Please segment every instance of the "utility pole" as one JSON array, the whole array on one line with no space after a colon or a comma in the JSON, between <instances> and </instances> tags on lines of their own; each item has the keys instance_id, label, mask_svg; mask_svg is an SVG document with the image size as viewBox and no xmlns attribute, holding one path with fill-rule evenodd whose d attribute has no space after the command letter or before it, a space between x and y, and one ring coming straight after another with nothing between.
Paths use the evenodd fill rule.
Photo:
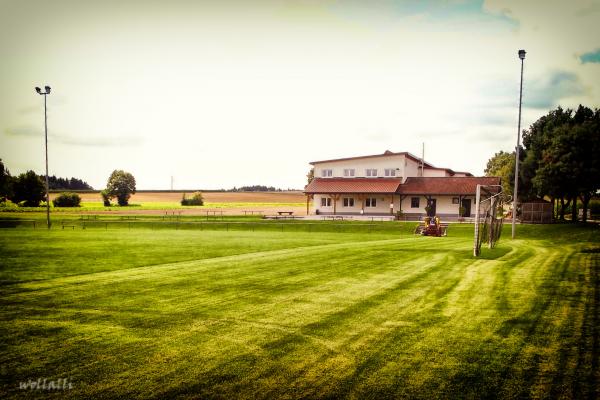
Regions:
<instances>
[{"instance_id":1,"label":"utility pole","mask_svg":"<svg viewBox=\"0 0 600 400\"><path fill-rule=\"evenodd\" d=\"M423 141L422 146L422 150L421 167L421 177L425 176L424 175L424 163L425 145Z\"/></svg>"},{"instance_id":2,"label":"utility pole","mask_svg":"<svg viewBox=\"0 0 600 400\"><path fill-rule=\"evenodd\" d=\"M44 114L45 136L45 175L46 197L46 204L47 224L47 228L51 229L50 212L49 184L48 171L48 140L47 117L47 101L46 96L51 93L51 89L49 86L45 86L45 90L43 93L40 87L35 87L37 93L44 96Z\"/></svg>"},{"instance_id":3,"label":"utility pole","mask_svg":"<svg viewBox=\"0 0 600 400\"><path fill-rule=\"evenodd\" d=\"M518 53L519 58L521 61L521 73L520 86L519 107L517 141L515 160L515 170L514 189L514 193L512 215L512 239L515 239L516 233L516 216L518 204L518 190L519 168L520 141L521 127L521 120L522 98L523 78L523 74L524 62L526 51L524 50L519 50Z\"/></svg>"}]
</instances>

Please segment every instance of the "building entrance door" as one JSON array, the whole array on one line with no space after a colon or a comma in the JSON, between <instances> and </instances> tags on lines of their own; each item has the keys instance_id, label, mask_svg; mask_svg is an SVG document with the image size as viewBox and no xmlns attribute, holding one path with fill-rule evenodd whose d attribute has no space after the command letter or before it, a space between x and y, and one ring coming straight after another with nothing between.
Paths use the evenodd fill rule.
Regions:
<instances>
[{"instance_id":1,"label":"building entrance door","mask_svg":"<svg viewBox=\"0 0 600 400\"><path fill-rule=\"evenodd\" d=\"M462 206L464 209L463 213L462 213L461 217L470 217L471 213L471 199L462 199Z\"/></svg>"},{"instance_id":2,"label":"building entrance door","mask_svg":"<svg viewBox=\"0 0 600 400\"><path fill-rule=\"evenodd\" d=\"M433 199L429 200L428 204L430 207L430 209L428 213L427 212L427 216L432 217L434 217L436 214L436 199Z\"/></svg>"}]
</instances>

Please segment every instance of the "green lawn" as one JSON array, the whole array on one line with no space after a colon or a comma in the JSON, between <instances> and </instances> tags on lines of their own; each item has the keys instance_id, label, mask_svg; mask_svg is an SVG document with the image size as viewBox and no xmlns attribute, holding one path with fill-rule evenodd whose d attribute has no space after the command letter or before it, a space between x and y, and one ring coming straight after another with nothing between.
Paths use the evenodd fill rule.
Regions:
<instances>
[{"instance_id":1,"label":"green lawn","mask_svg":"<svg viewBox=\"0 0 600 400\"><path fill-rule=\"evenodd\" d=\"M67 398L397 398L599 398L600 390L598 362L600 354L600 236L597 226L519 226L519 240L510 241L507 229L497 249L484 249L482 258L472 258L472 225L452 225L447 238L414 237L408 224L389 223L382 230L369 233L351 224L345 232L326 232L247 230L150 229L140 225L133 229L39 230L22 227L0 229L1 394L3 398L57 397L51 390L20 391L18 383L30 380L68 378L74 387L58 394Z\"/></svg>"}]
</instances>

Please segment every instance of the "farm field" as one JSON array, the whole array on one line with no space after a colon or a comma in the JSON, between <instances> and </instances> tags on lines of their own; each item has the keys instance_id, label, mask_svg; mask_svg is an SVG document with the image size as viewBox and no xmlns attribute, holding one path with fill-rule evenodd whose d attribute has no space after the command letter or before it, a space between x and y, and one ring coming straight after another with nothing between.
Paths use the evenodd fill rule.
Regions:
<instances>
[{"instance_id":1,"label":"farm field","mask_svg":"<svg viewBox=\"0 0 600 400\"><path fill-rule=\"evenodd\" d=\"M306 197L300 192L293 191L283 192L203 192L204 206L181 206L180 202L184 193L180 191L168 192L155 192L143 191L131 196L129 207L121 207L115 206L108 208L103 206L101 197L98 192L84 192L79 194L82 199L81 208L57 208L56 211L71 213L84 213L91 212L104 214L108 213L117 214L151 214L158 215L167 210L172 211L176 210L185 215L200 215L209 210L216 210L232 215L240 215L244 211L258 211L268 214L273 214L279 211L292 211L297 215L304 215L306 211ZM53 199L60 193L51 193L49 198ZM188 197L194 192L185 192Z\"/></svg>"},{"instance_id":2,"label":"farm field","mask_svg":"<svg viewBox=\"0 0 600 400\"><path fill-rule=\"evenodd\" d=\"M69 379L73 388L59 392L62 398L300 398L598 398L600 394L600 238L598 225L518 226L519 240L510 241L508 226L499 245L476 260L471 254L473 225L453 225L445 239L411 235L413 224L381 223L382 229L365 233L360 224L348 224L342 233L332 224L318 224L324 231L283 230L151 229L142 225L136 228L34 230L23 226L0 229L1 377L3 398L57 397L52 391L19 389L22 381Z\"/></svg>"}]
</instances>

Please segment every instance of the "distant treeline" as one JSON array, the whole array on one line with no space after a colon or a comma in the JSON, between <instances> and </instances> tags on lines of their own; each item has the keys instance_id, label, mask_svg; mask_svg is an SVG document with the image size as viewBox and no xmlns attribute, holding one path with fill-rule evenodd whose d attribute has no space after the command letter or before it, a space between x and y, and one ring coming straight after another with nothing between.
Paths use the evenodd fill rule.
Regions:
<instances>
[{"instance_id":1,"label":"distant treeline","mask_svg":"<svg viewBox=\"0 0 600 400\"><path fill-rule=\"evenodd\" d=\"M280 192L285 191L280 188L276 188L272 186L258 185L254 185L250 186L243 186L239 188L235 187L231 189L225 190L223 191L232 192ZM291 189L286 189L289 190Z\"/></svg>"},{"instance_id":2,"label":"distant treeline","mask_svg":"<svg viewBox=\"0 0 600 400\"><path fill-rule=\"evenodd\" d=\"M93 190L93 187L86 182L80 179L72 177L70 178L64 178L53 176L48 176L49 180L49 190ZM45 183L45 175L40 175L40 177Z\"/></svg>"}]
</instances>

